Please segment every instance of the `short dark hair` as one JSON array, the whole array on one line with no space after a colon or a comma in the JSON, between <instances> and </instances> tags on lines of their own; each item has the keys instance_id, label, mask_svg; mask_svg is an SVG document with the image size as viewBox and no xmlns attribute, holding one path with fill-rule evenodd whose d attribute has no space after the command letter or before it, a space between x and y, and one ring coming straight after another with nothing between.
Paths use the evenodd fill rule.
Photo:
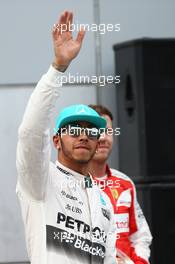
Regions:
<instances>
[{"instance_id":1,"label":"short dark hair","mask_svg":"<svg viewBox=\"0 0 175 264\"><path fill-rule=\"evenodd\" d=\"M110 110L106 107L102 105L89 104L88 106L95 110L99 115L105 115L109 116L112 121L113 121L113 116Z\"/></svg>"}]
</instances>

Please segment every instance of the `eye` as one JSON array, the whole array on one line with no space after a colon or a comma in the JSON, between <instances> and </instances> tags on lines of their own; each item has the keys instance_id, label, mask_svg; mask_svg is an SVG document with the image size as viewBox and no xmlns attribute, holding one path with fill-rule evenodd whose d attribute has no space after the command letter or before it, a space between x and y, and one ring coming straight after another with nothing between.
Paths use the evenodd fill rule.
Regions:
<instances>
[{"instance_id":1,"label":"eye","mask_svg":"<svg viewBox=\"0 0 175 264\"><path fill-rule=\"evenodd\" d=\"M71 126L69 129L69 135L72 136L76 136L74 137L79 136L80 136L82 131L82 128L80 127L75 127Z\"/></svg>"},{"instance_id":2,"label":"eye","mask_svg":"<svg viewBox=\"0 0 175 264\"><path fill-rule=\"evenodd\" d=\"M100 135L99 132L100 131L96 128L86 128L86 133L89 138L94 139L98 139Z\"/></svg>"}]
</instances>

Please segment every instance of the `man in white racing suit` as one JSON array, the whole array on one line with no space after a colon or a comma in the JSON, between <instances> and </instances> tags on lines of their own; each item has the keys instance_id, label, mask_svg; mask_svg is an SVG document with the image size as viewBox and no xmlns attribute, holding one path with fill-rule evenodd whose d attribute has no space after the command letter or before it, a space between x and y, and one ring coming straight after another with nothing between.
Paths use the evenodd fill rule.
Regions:
<instances>
[{"instance_id":1,"label":"man in white racing suit","mask_svg":"<svg viewBox=\"0 0 175 264\"><path fill-rule=\"evenodd\" d=\"M135 186L132 180L126 175L117 170L112 169L111 170L107 164L107 161L111 152L113 144L113 134L119 135L118 129L112 128L113 116L109 109L101 105L90 105L94 110L98 112L101 116L105 118L107 122L107 126L105 131L99 139L99 146L97 151L93 158L89 164L91 174L96 177L99 184L110 199L114 209L116 215L117 237L116 243L118 263L121 264L147 264L150 262L148 260L150 256L150 246L152 238L148 225L141 209L138 203L136 193Z\"/></svg>"},{"instance_id":2,"label":"man in white racing suit","mask_svg":"<svg viewBox=\"0 0 175 264\"><path fill-rule=\"evenodd\" d=\"M81 29L75 41L69 30L62 32L61 26L67 26L72 23L72 13L67 11L62 14L58 23L53 29L53 39L55 58L47 73L39 81L29 100L22 122L19 129L17 151L17 165L18 177L16 190L20 202L25 231L26 241L28 253L31 264L54 264L58 263L65 264L93 264L97 263L112 264L116 263L115 241L116 231L113 210L108 197L99 187L92 184L92 180L87 170L88 163L96 151L99 135L99 128L106 127L106 121L102 118L92 109L84 105L75 105L65 108L60 114L57 120L56 127L56 133L53 138L54 145L58 151L58 159L55 164L50 161L50 121L55 104L59 94L60 81L62 74L71 62L79 52L85 32Z\"/></svg>"}]
</instances>

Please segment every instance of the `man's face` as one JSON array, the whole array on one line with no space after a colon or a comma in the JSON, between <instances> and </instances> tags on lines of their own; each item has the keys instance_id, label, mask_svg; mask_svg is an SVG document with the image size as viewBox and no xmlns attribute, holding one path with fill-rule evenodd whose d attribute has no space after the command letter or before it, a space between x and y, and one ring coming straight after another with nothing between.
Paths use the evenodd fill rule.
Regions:
<instances>
[{"instance_id":1,"label":"man's face","mask_svg":"<svg viewBox=\"0 0 175 264\"><path fill-rule=\"evenodd\" d=\"M107 130L108 128L110 132L108 133L103 133L99 139L97 152L95 154L93 158L94 161L104 162L108 159L110 154L112 150L113 142L113 135L110 134L112 127L112 121L108 115L101 115L106 119L107 123Z\"/></svg>"},{"instance_id":2,"label":"man's face","mask_svg":"<svg viewBox=\"0 0 175 264\"><path fill-rule=\"evenodd\" d=\"M69 130L69 126L67 127L62 129L62 133L58 136L54 136L54 142L55 146L59 149L59 160L63 160L69 162L75 162L79 163L84 164L88 163L89 161L93 156L96 150L98 142L98 139L89 137L85 132L88 130L78 132L78 136L73 134L73 129ZM78 126L84 128L92 128L95 126L87 122L81 121L77 123ZM71 125L70 127L77 127Z\"/></svg>"}]
</instances>

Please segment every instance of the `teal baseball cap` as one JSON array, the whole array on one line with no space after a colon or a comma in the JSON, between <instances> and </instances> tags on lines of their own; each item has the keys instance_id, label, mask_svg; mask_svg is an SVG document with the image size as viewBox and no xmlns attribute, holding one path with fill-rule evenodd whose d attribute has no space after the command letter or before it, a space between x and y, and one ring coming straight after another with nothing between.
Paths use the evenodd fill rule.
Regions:
<instances>
[{"instance_id":1,"label":"teal baseball cap","mask_svg":"<svg viewBox=\"0 0 175 264\"><path fill-rule=\"evenodd\" d=\"M85 121L90 123L94 125L94 127L98 128L98 129L102 128L106 128L106 122L105 118L101 117L95 110L85 105L81 104L76 104L78 105L72 105L63 109L60 113L56 121L56 125L54 130L56 134L59 129L67 124L78 121Z\"/></svg>"}]
</instances>

